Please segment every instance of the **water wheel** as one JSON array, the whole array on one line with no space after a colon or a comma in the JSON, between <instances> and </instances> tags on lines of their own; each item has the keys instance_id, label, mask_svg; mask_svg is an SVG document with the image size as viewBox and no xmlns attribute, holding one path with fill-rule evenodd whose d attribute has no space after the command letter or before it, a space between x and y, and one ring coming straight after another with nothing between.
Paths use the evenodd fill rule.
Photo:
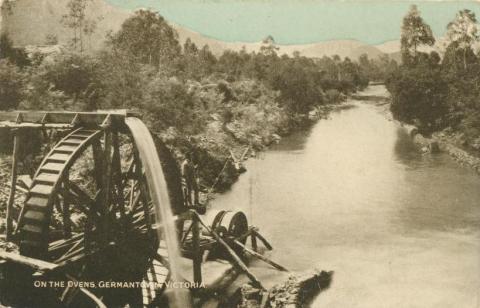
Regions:
<instances>
[{"instance_id":1,"label":"water wheel","mask_svg":"<svg viewBox=\"0 0 480 308\"><path fill-rule=\"evenodd\" d=\"M248 230L248 221L246 215L241 211L230 211L220 210L212 215L213 219L211 223L211 229L217 232L222 234L222 237L229 237L237 239L244 244L246 241L246 237L241 239L241 236L246 234Z\"/></svg>"},{"instance_id":2,"label":"water wheel","mask_svg":"<svg viewBox=\"0 0 480 308\"><path fill-rule=\"evenodd\" d=\"M231 211L227 211L223 216L220 225L223 226L228 230L227 234L233 238L239 238L239 241L245 244L246 240L246 237L240 238L243 235L248 232L248 223L246 215L241 211L237 211L235 212Z\"/></svg>"},{"instance_id":3,"label":"water wheel","mask_svg":"<svg viewBox=\"0 0 480 308\"><path fill-rule=\"evenodd\" d=\"M63 286L55 289L60 306L99 306L93 299L99 299L109 307L125 306L136 307L147 306L155 301L162 290L160 286L170 278L169 262L167 254L158 255L159 245L164 241L157 231L159 222L154 210L154 200L147 176L151 170L143 163L136 144L135 135L126 125L101 127L77 125L52 147L39 166L33 178L19 217L15 234L21 255L54 263L61 268L60 273L54 272L41 279L59 279L68 276L70 281L85 281L96 284L90 291L90 300L85 300L86 296L79 296L78 287ZM101 287L113 282L143 282L141 287L117 288Z\"/></svg>"},{"instance_id":4,"label":"water wheel","mask_svg":"<svg viewBox=\"0 0 480 308\"><path fill-rule=\"evenodd\" d=\"M211 230L215 231L215 232L227 242L238 255L243 255L243 250L233 243L234 238L244 244L247 242L247 237L241 237L248 232L248 221L246 215L241 211L229 211L221 210L216 212L211 213L206 219L210 218L210 222ZM213 259L217 258L230 259L230 254L226 252L225 248L219 244L212 248L212 249L208 256L208 259Z\"/></svg>"}]
</instances>

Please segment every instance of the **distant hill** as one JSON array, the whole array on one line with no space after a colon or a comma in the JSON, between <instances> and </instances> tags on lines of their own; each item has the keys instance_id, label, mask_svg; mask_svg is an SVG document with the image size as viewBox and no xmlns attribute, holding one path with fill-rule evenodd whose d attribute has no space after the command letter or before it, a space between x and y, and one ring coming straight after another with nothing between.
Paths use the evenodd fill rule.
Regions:
<instances>
[{"instance_id":1,"label":"distant hill","mask_svg":"<svg viewBox=\"0 0 480 308\"><path fill-rule=\"evenodd\" d=\"M68 0L0 0L0 6L3 2L1 14L0 31L8 33L16 46L23 47L29 45L45 45L47 36L52 35L57 36L59 44L65 44L72 38L72 32L61 24L62 16L66 14ZM330 41L301 45L279 45L279 54L292 55L294 51L298 51L302 56L319 58L325 55L331 56L336 54L343 58L348 57L356 60L360 55L365 53L371 58L375 58L382 54L382 49L354 40L340 40L338 41ZM125 19L130 16L132 12L111 6L103 0L92 0L87 9L87 14L90 19L98 20L97 30L86 42L87 48L94 49L99 49L103 44L106 34L111 31L117 31ZM238 42L224 42L201 34L176 24L170 23L178 32L181 45L188 37L200 48L207 44L212 52L218 56L228 49L238 51L245 47L248 52L259 51L261 46L261 42L250 43Z\"/></svg>"},{"instance_id":2,"label":"distant hill","mask_svg":"<svg viewBox=\"0 0 480 308\"><path fill-rule=\"evenodd\" d=\"M342 58L348 57L351 59L358 59L360 55L367 54L371 58L376 58L383 53L375 47L366 44L359 41L353 40L340 40L334 41L320 42L309 46L309 47L299 50L300 54L307 57L317 57L338 55Z\"/></svg>"},{"instance_id":3,"label":"distant hill","mask_svg":"<svg viewBox=\"0 0 480 308\"><path fill-rule=\"evenodd\" d=\"M69 41L72 36L71 30L64 27L61 23L62 16L67 13L67 6L68 0L3 0L1 24L0 31L7 33L12 40L15 46L38 45L44 45L48 35L55 35L60 43L65 43ZM87 46L93 49L97 49L103 44L106 34L110 31L115 31L119 29L121 24L130 14L130 12L113 7L102 0L93 0L87 7L87 14L90 19L98 21L95 33L85 42Z\"/></svg>"},{"instance_id":4,"label":"distant hill","mask_svg":"<svg viewBox=\"0 0 480 308\"><path fill-rule=\"evenodd\" d=\"M398 40L394 40L392 41L388 41L374 46L382 52L386 54L388 54L400 52L400 41Z\"/></svg>"}]
</instances>

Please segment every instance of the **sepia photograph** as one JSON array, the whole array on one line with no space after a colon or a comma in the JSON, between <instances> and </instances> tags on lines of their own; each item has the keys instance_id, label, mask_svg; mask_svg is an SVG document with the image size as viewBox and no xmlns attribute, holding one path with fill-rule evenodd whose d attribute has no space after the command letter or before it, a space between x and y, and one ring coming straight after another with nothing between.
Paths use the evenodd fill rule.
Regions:
<instances>
[{"instance_id":1,"label":"sepia photograph","mask_svg":"<svg viewBox=\"0 0 480 308\"><path fill-rule=\"evenodd\" d=\"M480 1L443 0L0 0L0 308L435 308L480 308Z\"/></svg>"}]
</instances>

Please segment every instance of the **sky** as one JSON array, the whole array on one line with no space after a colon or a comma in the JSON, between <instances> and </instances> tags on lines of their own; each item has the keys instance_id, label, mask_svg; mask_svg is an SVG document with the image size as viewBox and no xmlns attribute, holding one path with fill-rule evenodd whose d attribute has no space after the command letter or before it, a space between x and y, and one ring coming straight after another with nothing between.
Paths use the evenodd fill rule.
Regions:
<instances>
[{"instance_id":1,"label":"sky","mask_svg":"<svg viewBox=\"0 0 480 308\"><path fill-rule=\"evenodd\" d=\"M323 41L345 39L354 39L370 44L376 44L399 39L401 22L410 5L417 4L423 18L431 27L436 37L444 35L447 23L454 19L457 10L467 8L475 12L480 21L480 0L472 1L397 1L388 0L380 1L291 0L135 0L106 0L110 4L127 9L150 8L158 12L168 20L202 34L220 40L234 42L257 42L271 34L278 44L305 44Z\"/></svg>"}]
</instances>

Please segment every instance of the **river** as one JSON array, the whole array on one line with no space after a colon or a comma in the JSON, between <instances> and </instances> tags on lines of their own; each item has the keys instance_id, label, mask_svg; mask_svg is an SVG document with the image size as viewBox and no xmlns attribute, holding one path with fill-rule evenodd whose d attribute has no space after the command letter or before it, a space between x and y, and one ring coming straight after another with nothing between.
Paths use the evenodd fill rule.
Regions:
<instances>
[{"instance_id":1,"label":"river","mask_svg":"<svg viewBox=\"0 0 480 308\"><path fill-rule=\"evenodd\" d=\"M213 201L213 207L243 210L275 248L268 256L292 270L301 272L314 268L334 271L331 287L316 298L311 307L480 307L480 177L472 171L457 164L446 154L420 154L403 128L387 118L373 102L351 100L352 108L334 112L329 119L320 121L309 130L291 135L256 158L247 161L248 170L230 190ZM387 95L383 85L368 88L364 95Z\"/></svg>"}]
</instances>

